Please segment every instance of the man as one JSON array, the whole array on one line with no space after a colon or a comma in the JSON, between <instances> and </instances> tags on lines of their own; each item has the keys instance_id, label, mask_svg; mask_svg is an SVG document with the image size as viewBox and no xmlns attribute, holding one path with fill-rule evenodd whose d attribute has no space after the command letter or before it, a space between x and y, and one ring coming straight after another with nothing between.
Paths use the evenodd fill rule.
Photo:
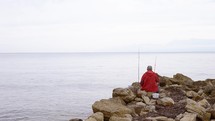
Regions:
<instances>
[{"instance_id":1,"label":"man","mask_svg":"<svg viewBox=\"0 0 215 121\"><path fill-rule=\"evenodd\" d=\"M148 92L158 92L158 84L157 84L159 81L158 75L152 71L152 66L148 66L147 68L147 72L144 73L141 79L141 83L140 81L141 86L141 90L144 90Z\"/></svg>"}]
</instances>

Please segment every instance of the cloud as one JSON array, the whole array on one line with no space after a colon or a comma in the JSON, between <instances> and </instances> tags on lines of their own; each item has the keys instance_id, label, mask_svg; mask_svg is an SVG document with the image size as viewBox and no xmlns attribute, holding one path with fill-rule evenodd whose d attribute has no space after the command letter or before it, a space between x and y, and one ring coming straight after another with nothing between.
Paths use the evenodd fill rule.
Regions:
<instances>
[{"instance_id":1,"label":"cloud","mask_svg":"<svg viewBox=\"0 0 215 121\"><path fill-rule=\"evenodd\" d=\"M164 45L163 51L168 51L181 52L179 51L186 52L215 52L214 47L215 49L215 40L209 40L205 39L203 40L197 39L193 39L191 40L182 40L172 41L168 44L165 47Z\"/></svg>"},{"instance_id":2,"label":"cloud","mask_svg":"<svg viewBox=\"0 0 215 121\"><path fill-rule=\"evenodd\" d=\"M35 52L47 52L66 51L70 52L83 51L135 51L139 48L145 51L159 51L171 41L182 40L215 40L214 30L215 32L215 13L214 2L205 0L165 0L161 1L157 0L110 0L106 1L96 0L88 1L90 0L35 0L8 0L6 1L0 1L0 52L20 52L18 51ZM154 47L155 45L157 49L150 49Z\"/></svg>"}]
</instances>

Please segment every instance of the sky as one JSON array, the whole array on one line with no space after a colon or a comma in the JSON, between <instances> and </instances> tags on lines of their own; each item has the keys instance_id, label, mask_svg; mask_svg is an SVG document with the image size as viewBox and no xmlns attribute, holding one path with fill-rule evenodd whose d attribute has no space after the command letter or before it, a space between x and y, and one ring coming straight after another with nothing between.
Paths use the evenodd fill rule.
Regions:
<instances>
[{"instance_id":1,"label":"sky","mask_svg":"<svg viewBox=\"0 0 215 121\"><path fill-rule=\"evenodd\" d=\"M215 51L215 0L0 0L0 53L17 52L135 52L139 50L146 52L164 52L193 51Z\"/></svg>"}]
</instances>

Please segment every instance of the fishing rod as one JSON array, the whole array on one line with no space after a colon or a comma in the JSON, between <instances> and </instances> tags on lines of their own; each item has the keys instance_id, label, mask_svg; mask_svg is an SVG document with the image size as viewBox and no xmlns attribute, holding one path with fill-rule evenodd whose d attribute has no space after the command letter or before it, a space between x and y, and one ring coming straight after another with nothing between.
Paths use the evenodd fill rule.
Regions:
<instances>
[{"instance_id":1,"label":"fishing rod","mask_svg":"<svg viewBox=\"0 0 215 121\"><path fill-rule=\"evenodd\" d=\"M138 83L140 80L139 75L140 69L139 65L140 67L140 50L138 48Z\"/></svg>"},{"instance_id":2,"label":"fishing rod","mask_svg":"<svg viewBox=\"0 0 215 121\"><path fill-rule=\"evenodd\" d=\"M156 71L156 68L157 56L155 58L154 68L154 72L158 75L155 71ZM158 80L157 84L158 86L158 92L160 89L160 84ZM159 93L157 94L158 96L159 98ZM159 78L159 77L158 76L158 78Z\"/></svg>"},{"instance_id":3,"label":"fishing rod","mask_svg":"<svg viewBox=\"0 0 215 121\"><path fill-rule=\"evenodd\" d=\"M155 58L154 69L154 73L156 71L156 67L157 55Z\"/></svg>"}]
</instances>

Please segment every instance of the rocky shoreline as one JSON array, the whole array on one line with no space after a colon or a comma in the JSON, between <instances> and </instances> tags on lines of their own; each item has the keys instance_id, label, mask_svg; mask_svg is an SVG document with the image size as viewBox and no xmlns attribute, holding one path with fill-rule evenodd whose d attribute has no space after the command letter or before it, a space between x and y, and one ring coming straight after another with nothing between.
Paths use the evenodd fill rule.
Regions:
<instances>
[{"instance_id":1,"label":"rocky shoreline","mask_svg":"<svg viewBox=\"0 0 215 121\"><path fill-rule=\"evenodd\" d=\"M112 98L108 99L104 99L97 101L92 105L92 109L94 113L86 119L84 121L215 121L215 79L207 79L203 81L194 81L190 78L182 74L178 73L171 78L170 77L160 76L160 91L159 93L160 95L158 99L152 98L152 93L140 90L140 86L138 82L134 82L132 85L126 88L118 88L114 89L112 94ZM69 121L83 121L82 119L72 119Z\"/></svg>"}]
</instances>

